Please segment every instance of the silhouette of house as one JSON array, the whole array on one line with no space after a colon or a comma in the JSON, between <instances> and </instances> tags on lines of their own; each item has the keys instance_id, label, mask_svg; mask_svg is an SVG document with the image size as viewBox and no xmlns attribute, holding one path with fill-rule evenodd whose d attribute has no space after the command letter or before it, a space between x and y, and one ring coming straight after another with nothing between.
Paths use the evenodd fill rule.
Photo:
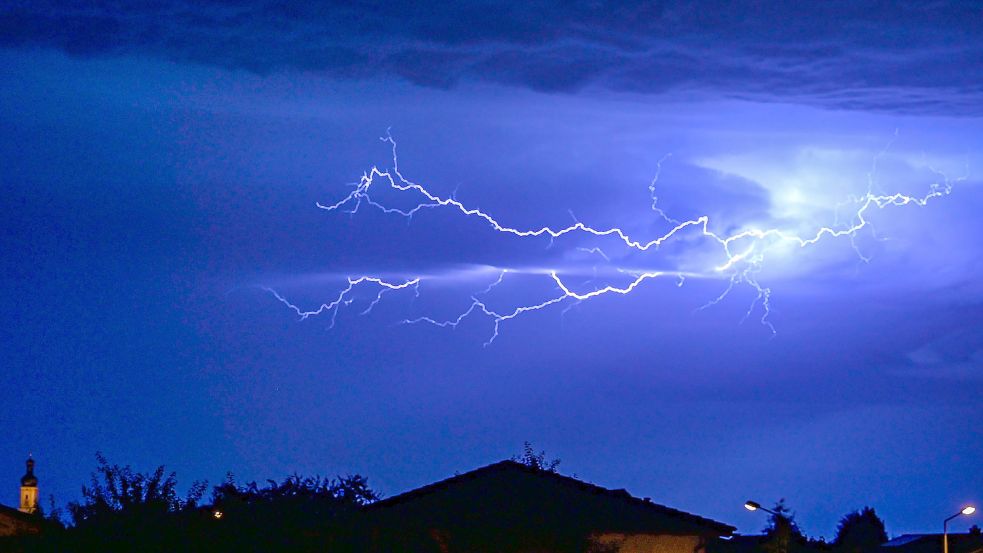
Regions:
<instances>
[{"instance_id":1,"label":"silhouette of house","mask_svg":"<svg viewBox=\"0 0 983 553\"><path fill-rule=\"evenodd\" d=\"M634 497L622 489L612 490L513 461L503 461L371 504L365 510L373 551L497 552L542 551L614 551L628 553L704 553L710 539L732 534L735 527Z\"/></svg>"},{"instance_id":2,"label":"silhouette of house","mask_svg":"<svg viewBox=\"0 0 983 553\"><path fill-rule=\"evenodd\" d=\"M769 537L765 535L733 535L711 541L707 548L708 553L760 553L766 550L765 545L768 543Z\"/></svg>"},{"instance_id":3,"label":"silhouette of house","mask_svg":"<svg viewBox=\"0 0 983 553\"><path fill-rule=\"evenodd\" d=\"M708 544L707 553L773 553L784 550L790 553L826 553L833 550L830 545L822 541L812 541L802 536L790 538L787 544L783 545L772 536L761 534L763 535L736 535L713 540ZM839 553L846 553L844 550ZM868 551L864 553L874 553Z\"/></svg>"},{"instance_id":4,"label":"silhouette of house","mask_svg":"<svg viewBox=\"0 0 983 553\"><path fill-rule=\"evenodd\" d=\"M37 534L40 530L40 523L37 518L13 508L2 505L0 505L0 537L16 536L26 534Z\"/></svg>"},{"instance_id":5,"label":"silhouette of house","mask_svg":"<svg viewBox=\"0 0 983 553\"><path fill-rule=\"evenodd\" d=\"M941 553L943 549L943 534L906 534L888 541L880 546L877 553ZM968 533L962 534L949 533L948 538L949 553L983 553L983 536L977 526Z\"/></svg>"}]
</instances>

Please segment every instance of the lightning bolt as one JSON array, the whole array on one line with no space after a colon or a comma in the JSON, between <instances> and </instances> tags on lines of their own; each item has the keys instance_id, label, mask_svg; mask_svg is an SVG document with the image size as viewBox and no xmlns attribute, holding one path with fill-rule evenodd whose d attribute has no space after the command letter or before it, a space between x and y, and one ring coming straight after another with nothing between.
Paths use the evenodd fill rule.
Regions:
<instances>
[{"instance_id":1,"label":"lightning bolt","mask_svg":"<svg viewBox=\"0 0 983 553\"><path fill-rule=\"evenodd\" d=\"M341 290L333 301L324 303L312 310L304 310L292 303L274 289L267 287L262 288L270 293L279 301L295 312L302 320L325 313L331 313L329 328L334 328L338 311L341 306L351 305L354 301L352 293L356 286L365 283L370 283L378 286L379 290L375 298L361 314L368 314L381 300L383 295L386 291L407 289L413 287L416 291L421 278L411 279L401 283L392 283L377 277L363 276L356 278L349 277L347 287Z\"/></svg>"},{"instance_id":2,"label":"lightning bolt","mask_svg":"<svg viewBox=\"0 0 983 553\"><path fill-rule=\"evenodd\" d=\"M519 228L507 225L489 213L458 201L455 195L443 197L404 177L400 170L395 139L388 133L380 139L391 148L392 169L383 170L373 166L345 197L332 204L315 203L318 209L356 214L365 205L409 220L425 210L444 209L456 211L464 217L482 221L495 232L522 238L548 237L550 243L567 235L582 235L613 240L629 250L644 252L658 248L668 241L688 236L706 240L720 251L721 262L703 272L617 270L631 278L625 286L608 285L588 291L578 291L565 281L558 270L541 271L551 279L556 293L541 301L504 310L492 309L484 299L511 274L522 270L501 269L496 279L484 289L472 295L468 307L450 320L425 316L402 320L403 324L425 323L444 328L455 328L472 315L479 314L491 320L494 325L486 346L498 337L501 324L529 312L541 310L566 301L572 302L564 311L577 304L609 294L628 295L648 280L665 277L675 278L681 287L686 278L724 278L728 282L722 293L699 308L705 309L721 302L739 285L746 285L756 294L741 321L760 311L759 321L775 335L776 329L770 321L772 290L758 283L758 275L769 250L779 244L788 244L804 249L825 239L848 238L861 261L868 261L854 240L860 231L871 226L868 216L873 210L912 205L925 207L931 200L950 194L954 182L965 180L965 176L952 181L942 172L930 168L941 180L930 184L925 194L916 196L900 193L875 193L877 163L887 152L894 139L875 157L867 177L867 190L863 195L850 197L836 206L833 226L819 226L812 234L801 235L777 228L748 228L725 236L712 230L710 216L704 215L682 221L669 217L657 204L656 188L666 156L658 161L656 174L648 187L652 211L670 226L668 231L649 239L636 238L619 226L600 228L588 225L573 217L573 223L564 227ZM374 285L379 288L377 296L362 313L367 313L381 301L384 293L412 288L418 293L422 276L394 283L372 275L346 279L348 283L335 299L312 310L302 310L271 288L265 288L302 319L330 312L333 327L339 308L353 303L352 292L358 284ZM419 199L411 208L392 207L375 200L371 194L378 185L399 193L416 195ZM597 246L577 250L598 255L609 263L612 259ZM848 222L840 223L840 212L849 207Z\"/></svg>"}]
</instances>

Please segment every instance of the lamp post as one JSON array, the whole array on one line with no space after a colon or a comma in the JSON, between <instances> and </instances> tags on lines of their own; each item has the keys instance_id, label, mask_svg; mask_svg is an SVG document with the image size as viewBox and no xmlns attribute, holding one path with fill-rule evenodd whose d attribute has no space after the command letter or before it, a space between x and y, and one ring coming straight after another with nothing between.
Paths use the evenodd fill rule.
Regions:
<instances>
[{"instance_id":1,"label":"lamp post","mask_svg":"<svg viewBox=\"0 0 983 553\"><path fill-rule=\"evenodd\" d=\"M961 515L969 515L973 514L977 509L973 506L970 505L965 507L955 514L949 517L944 520L943 529L944 529L943 536L943 553L948 553L948 549L947 528L948 522L952 520Z\"/></svg>"},{"instance_id":2,"label":"lamp post","mask_svg":"<svg viewBox=\"0 0 983 553\"><path fill-rule=\"evenodd\" d=\"M763 507L759 503L749 500L745 502L744 506L747 510L752 511L761 510L776 516L782 516L774 511Z\"/></svg>"},{"instance_id":3,"label":"lamp post","mask_svg":"<svg viewBox=\"0 0 983 553\"><path fill-rule=\"evenodd\" d=\"M773 510L763 507L758 503L749 499L744 505L747 510L752 511L760 510L771 514L774 518L776 526L776 531L771 539L777 540L778 550L782 553L788 553L790 536L784 534L782 527L783 522L789 526L787 517Z\"/></svg>"}]
</instances>

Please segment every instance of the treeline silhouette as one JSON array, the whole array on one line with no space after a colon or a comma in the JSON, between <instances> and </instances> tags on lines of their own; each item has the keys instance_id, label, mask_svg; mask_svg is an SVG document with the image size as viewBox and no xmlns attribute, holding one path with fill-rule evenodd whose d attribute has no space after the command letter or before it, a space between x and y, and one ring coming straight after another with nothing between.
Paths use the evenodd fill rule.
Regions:
<instances>
[{"instance_id":1,"label":"treeline silhouette","mask_svg":"<svg viewBox=\"0 0 983 553\"><path fill-rule=\"evenodd\" d=\"M289 476L280 481L238 483L230 473L224 482L213 487L206 500L207 483L194 481L183 496L178 493L177 475L161 466L149 473L136 472L129 466L111 465L103 455L97 454L97 468L82 490L81 500L70 502L64 510L56 508L53 500L47 513L40 509L32 515L41 527L39 533L0 538L0 552L194 552L231 551L242 552L375 551L381 546L362 508L380 499L365 477L357 474L333 478ZM869 506L842 517L833 542L806 537L795 522L795 516L781 499L775 505L761 536L746 536L707 543L707 553L870 553L887 540L884 523ZM562 551L594 551L585 528L571 534L560 524L537 524L526 531L514 527L510 535L483 536L492 529L473 528L468 531L497 551L526 551L529 544L550 544L549 550L556 550L557 536L564 537ZM511 459L543 473L556 473L560 460L548 460L526 443L522 454ZM402 543L408 551L432 550L436 542L425 528L418 544Z\"/></svg>"},{"instance_id":2,"label":"treeline silhouette","mask_svg":"<svg viewBox=\"0 0 983 553\"><path fill-rule=\"evenodd\" d=\"M255 482L239 484L230 473L223 484L212 487L209 501L204 501L207 483L195 481L184 496L178 495L176 475L161 466L151 473L136 472L129 466L110 464L101 454L97 454L98 466L88 485L83 486L81 500L67 504L66 512L52 507L47 514L41 508L33 515L42 527L40 533L0 538L0 551L89 552L265 551L276 552L329 551L362 551L366 549L368 536L358 515L360 507L380 498L361 474L332 478L290 476L281 481L268 480L262 485Z\"/></svg>"},{"instance_id":3,"label":"treeline silhouette","mask_svg":"<svg viewBox=\"0 0 983 553\"><path fill-rule=\"evenodd\" d=\"M782 497L770 510L774 513L769 515L768 522L761 536L746 536L742 539L716 543L716 547L711 547L710 553L736 553L750 551L759 551L763 553L815 553L819 552L842 553L870 553L888 540L885 525L873 508L868 507L846 514L839 522L834 539L829 543L823 537L815 538L806 536L799 527L795 519L795 513L790 510Z\"/></svg>"}]
</instances>

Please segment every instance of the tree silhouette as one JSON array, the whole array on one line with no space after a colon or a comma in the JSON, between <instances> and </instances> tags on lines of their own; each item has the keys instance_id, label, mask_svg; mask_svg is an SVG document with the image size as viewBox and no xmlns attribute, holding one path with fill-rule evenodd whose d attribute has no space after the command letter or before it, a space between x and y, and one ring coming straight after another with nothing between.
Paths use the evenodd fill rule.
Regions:
<instances>
[{"instance_id":1,"label":"tree silhouette","mask_svg":"<svg viewBox=\"0 0 983 553\"><path fill-rule=\"evenodd\" d=\"M773 513L769 518L769 523L763 531L767 538L762 547L768 553L789 553L804 544L806 540L794 519L795 515L789 509L785 503L785 499L781 498L772 508Z\"/></svg>"},{"instance_id":2,"label":"tree silhouette","mask_svg":"<svg viewBox=\"0 0 983 553\"><path fill-rule=\"evenodd\" d=\"M91 475L90 486L82 486L82 502L69 502L68 510L74 524L79 527L98 523L108 518L143 517L173 513L196 508L207 486L205 482L194 482L184 498L179 497L176 490L176 473L166 474L163 464L151 473L135 472L130 466L110 465L102 453L96 453L98 465L96 472Z\"/></svg>"},{"instance_id":3,"label":"tree silhouette","mask_svg":"<svg viewBox=\"0 0 983 553\"><path fill-rule=\"evenodd\" d=\"M296 474L285 478L280 484L274 480L267 480L267 486L260 488L255 481L241 486L236 484L233 476L229 473L225 483L213 489L212 502L216 507L221 507L225 502L236 501L253 504L294 501L300 502L321 501L352 506L364 506L379 499L379 495L369 488L367 479L359 474L331 479L316 477L302 477Z\"/></svg>"},{"instance_id":4,"label":"tree silhouette","mask_svg":"<svg viewBox=\"0 0 983 553\"><path fill-rule=\"evenodd\" d=\"M137 472L129 466L111 465L101 453L96 453L98 466L82 490L82 500L67 505L71 525L66 528L54 520L43 525L40 533L0 539L0 551L29 551L59 553L99 551L104 553L198 551L281 552L333 551L337 553L365 551L369 543L361 508L381 497L369 487L367 479L357 474L333 478L290 476L281 481L269 480L262 486L254 482L240 485L229 475L224 483L213 488L210 506L201 504L206 484L195 481L186 495L179 495L176 475L161 466L148 473ZM40 521L44 520L40 510L34 516Z\"/></svg>"},{"instance_id":5,"label":"tree silhouette","mask_svg":"<svg viewBox=\"0 0 983 553\"><path fill-rule=\"evenodd\" d=\"M360 508L380 498L370 487L366 478L356 475L335 478L303 477L295 474L280 482L268 479L266 485L261 487L255 481L239 486L230 474L223 485L214 487L212 497L212 516L220 512L220 519L207 539L213 550L234 551L355 551L364 549L364 538L361 525Z\"/></svg>"},{"instance_id":6,"label":"tree silhouette","mask_svg":"<svg viewBox=\"0 0 983 553\"><path fill-rule=\"evenodd\" d=\"M96 453L98 465L95 472L91 474L90 484L82 487L82 501L68 503L67 507L73 526L56 538L62 542L51 546L58 551L168 551L187 550L195 530L194 519L200 518L199 502L206 488L205 482L194 482L186 495L182 498L177 492L176 473L167 473L163 466L158 466L153 472L145 473L135 471L129 466L111 465L101 453Z\"/></svg>"},{"instance_id":7,"label":"tree silhouette","mask_svg":"<svg viewBox=\"0 0 983 553\"><path fill-rule=\"evenodd\" d=\"M560 459L554 459L547 461L545 451L541 451L537 454L529 441L525 441L523 447L523 453L519 456L514 456L510 459L535 469L546 472L555 473L558 471L558 467L561 461Z\"/></svg>"},{"instance_id":8,"label":"tree silhouette","mask_svg":"<svg viewBox=\"0 0 983 553\"><path fill-rule=\"evenodd\" d=\"M878 517L873 508L865 507L861 510L849 513L840 520L833 544L836 548L846 553L863 553L872 550L888 540L883 520Z\"/></svg>"}]
</instances>

